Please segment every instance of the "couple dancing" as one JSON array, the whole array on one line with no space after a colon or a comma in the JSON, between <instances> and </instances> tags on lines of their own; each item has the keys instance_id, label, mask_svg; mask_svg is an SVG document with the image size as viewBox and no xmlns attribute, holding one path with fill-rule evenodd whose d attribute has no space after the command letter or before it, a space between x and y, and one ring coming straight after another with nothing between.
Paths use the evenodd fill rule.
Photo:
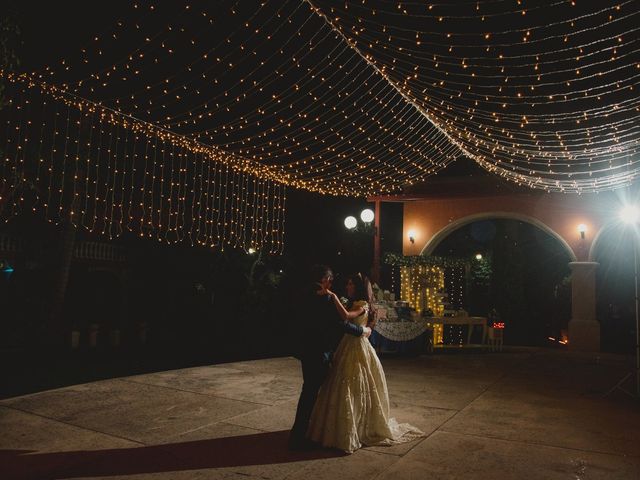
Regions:
<instances>
[{"instance_id":1,"label":"couple dancing","mask_svg":"<svg viewBox=\"0 0 640 480\"><path fill-rule=\"evenodd\" d=\"M333 277L331 269L326 266L315 266L312 271L314 284L307 299L302 328L304 332L298 356L302 363L303 385L289 441L289 449L298 450L311 448L317 445L336 448L351 453L363 446L378 445L391 445L411 441L425 434L409 424L399 424L389 416L389 401L385 375L375 351L368 340L371 330L367 325L369 316L370 298L368 281L359 275L349 276L346 285L346 293L348 300L346 307L331 289Z\"/></svg>"}]
</instances>

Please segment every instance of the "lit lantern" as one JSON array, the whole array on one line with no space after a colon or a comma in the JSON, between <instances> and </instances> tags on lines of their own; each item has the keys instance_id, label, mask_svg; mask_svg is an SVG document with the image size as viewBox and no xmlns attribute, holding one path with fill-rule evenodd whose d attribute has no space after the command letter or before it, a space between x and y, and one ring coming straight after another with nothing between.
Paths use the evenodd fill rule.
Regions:
<instances>
[{"instance_id":1,"label":"lit lantern","mask_svg":"<svg viewBox=\"0 0 640 480\"><path fill-rule=\"evenodd\" d=\"M349 216L345 218L344 223L345 227L350 230L352 230L356 228L357 224L357 220L354 216Z\"/></svg>"},{"instance_id":2,"label":"lit lantern","mask_svg":"<svg viewBox=\"0 0 640 480\"><path fill-rule=\"evenodd\" d=\"M361 212L360 216L361 220L366 223L370 223L374 220L375 216L373 211L370 209L365 209Z\"/></svg>"}]
</instances>

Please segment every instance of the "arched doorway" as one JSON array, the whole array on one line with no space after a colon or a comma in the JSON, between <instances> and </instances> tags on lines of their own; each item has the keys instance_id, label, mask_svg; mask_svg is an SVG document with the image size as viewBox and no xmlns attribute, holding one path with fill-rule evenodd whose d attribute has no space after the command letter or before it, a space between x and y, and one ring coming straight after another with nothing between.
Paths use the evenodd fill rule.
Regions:
<instances>
[{"instance_id":1,"label":"arched doorway","mask_svg":"<svg viewBox=\"0 0 640 480\"><path fill-rule=\"evenodd\" d=\"M603 351L620 352L632 352L635 345L635 313L634 270L633 263L634 259L633 244L638 241L637 232L620 223L611 223L602 229L594 242L590 255L591 259L599 264L596 274L596 313L601 326L601 343Z\"/></svg>"},{"instance_id":2,"label":"arched doorway","mask_svg":"<svg viewBox=\"0 0 640 480\"><path fill-rule=\"evenodd\" d=\"M450 224L433 237L423 250L434 255L469 258L471 269L466 281L465 308L472 315L486 316L489 311L495 308L507 325L504 337L508 343L524 345L548 345L548 338L560 339L567 329L570 316L571 292L569 262L575 260L575 254L562 238L540 222L524 216L500 214L483 214L461 219ZM483 257L479 260L474 257L478 254Z\"/></svg>"},{"instance_id":3,"label":"arched doorway","mask_svg":"<svg viewBox=\"0 0 640 480\"><path fill-rule=\"evenodd\" d=\"M450 223L430 238L423 248L421 254L424 255L430 255L439 244L450 234L454 231L466 225L478 222L498 220L514 220L532 225L556 239L569 257L571 261L576 261L576 256L572 248L563 237L542 222L532 217L526 215L509 212L487 212L484 213L466 216Z\"/></svg>"}]
</instances>

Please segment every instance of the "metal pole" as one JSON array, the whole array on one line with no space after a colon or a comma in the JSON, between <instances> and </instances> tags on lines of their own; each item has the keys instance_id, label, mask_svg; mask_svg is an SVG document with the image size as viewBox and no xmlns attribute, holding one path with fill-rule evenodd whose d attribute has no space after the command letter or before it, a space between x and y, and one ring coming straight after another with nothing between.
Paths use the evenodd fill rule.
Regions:
<instances>
[{"instance_id":1,"label":"metal pole","mask_svg":"<svg viewBox=\"0 0 640 480\"><path fill-rule=\"evenodd\" d=\"M639 319L639 307L638 284L637 248L638 239L634 237L634 241L633 245L634 253L634 266L635 288L635 309L636 331L636 396L640 398L640 332L639 328L640 324Z\"/></svg>"},{"instance_id":2,"label":"metal pole","mask_svg":"<svg viewBox=\"0 0 640 480\"><path fill-rule=\"evenodd\" d=\"M381 280L380 278L381 258L381 204L380 200L375 200L374 234L374 254L372 276L373 281L380 284Z\"/></svg>"}]
</instances>

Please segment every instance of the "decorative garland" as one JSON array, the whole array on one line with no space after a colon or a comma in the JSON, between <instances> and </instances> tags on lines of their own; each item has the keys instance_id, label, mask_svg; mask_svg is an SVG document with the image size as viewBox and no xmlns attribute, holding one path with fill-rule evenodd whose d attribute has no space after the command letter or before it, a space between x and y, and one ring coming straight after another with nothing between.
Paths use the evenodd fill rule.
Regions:
<instances>
[{"instance_id":1,"label":"decorative garland","mask_svg":"<svg viewBox=\"0 0 640 480\"><path fill-rule=\"evenodd\" d=\"M406 256L399 254L389 252L384 255L384 263L396 267L421 266L435 266L443 268L448 268L465 267L471 263L460 258L429 256L417 255Z\"/></svg>"}]
</instances>

